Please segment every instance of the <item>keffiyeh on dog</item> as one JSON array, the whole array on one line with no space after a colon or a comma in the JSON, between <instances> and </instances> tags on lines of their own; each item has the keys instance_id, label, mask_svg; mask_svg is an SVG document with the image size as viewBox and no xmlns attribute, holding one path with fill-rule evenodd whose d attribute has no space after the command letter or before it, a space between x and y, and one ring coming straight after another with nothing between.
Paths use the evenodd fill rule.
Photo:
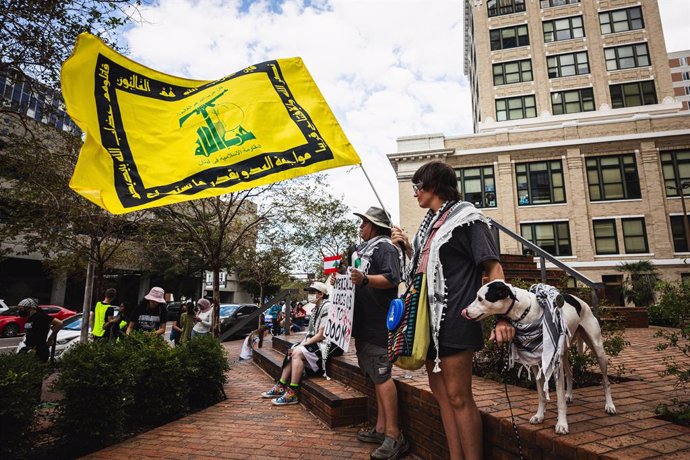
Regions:
<instances>
[{"instance_id":1,"label":"keffiyeh on dog","mask_svg":"<svg viewBox=\"0 0 690 460\"><path fill-rule=\"evenodd\" d=\"M548 398L548 385L551 377L558 378L559 373L560 359L563 350L567 345L567 329L564 324L560 309L563 305L564 300L558 289L549 285L540 283L531 286L529 292L535 294L539 306L544 310L544 314L539 320L529 324L511 322L517 331L514 340L511 345L509 365L511 369L516 362L528 370L533 366L538 366L537 378L544 377L544 390Z\"/></svg>"}]
</instances>

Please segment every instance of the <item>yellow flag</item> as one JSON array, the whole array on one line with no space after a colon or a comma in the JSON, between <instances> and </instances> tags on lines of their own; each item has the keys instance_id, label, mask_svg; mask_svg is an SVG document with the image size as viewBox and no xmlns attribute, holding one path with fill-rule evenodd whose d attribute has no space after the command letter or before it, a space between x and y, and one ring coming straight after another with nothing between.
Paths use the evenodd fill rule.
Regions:
<instances>
[{"instance_id":1,"label":"yellow flag","mask_svg":"<svg viewBox=\"0 0 690 460\"><path fill-rule=\"evenodd\" d=\"M341 166L360 164L359 158L300 58L280 59L253 65L215 81L189 80L157 72L118 54L93 35L81 33L72 56L64 63L62 70L62 88L69 115L86 135L70 185L73 190L112 213L117 214L242 190Z\"/></svg>"}]
</instances>

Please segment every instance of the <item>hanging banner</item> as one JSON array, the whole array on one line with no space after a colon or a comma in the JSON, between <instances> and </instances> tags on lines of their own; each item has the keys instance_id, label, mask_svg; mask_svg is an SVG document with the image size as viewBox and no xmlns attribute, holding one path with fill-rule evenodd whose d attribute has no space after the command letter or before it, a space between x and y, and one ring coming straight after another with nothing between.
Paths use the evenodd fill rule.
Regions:
<instances>
[{"instance_id":1,"label":"hanging banner","mask_svg":"<svg viewBox=\"0 0 690 460\"><path fill-rule=\"evenodd\" d=\"M336 274L335 284L332 292L330 296L331 303L324 332L326 339L343 349L346 353L348 351L352 329L355 295L355 286L351 280L348 268L348 274Z\"/></svg>"},{"instance_id":2,"label":"hanging banner","mask_svg":"<svg viewBox=\"0 0 690 460\"><path fill-rule=\"evenodd\" d=\"M89 200L115 214L230 193L341 166L360 164L359 158L300 58L280 59L253 65L215 81L190 80L160 73L128 59L108 47L97 37L84 33L79 36L73 55L64 63L62 71L62 88L68 114L86 135L69 187Z\"/></svg>"}]
</instances>

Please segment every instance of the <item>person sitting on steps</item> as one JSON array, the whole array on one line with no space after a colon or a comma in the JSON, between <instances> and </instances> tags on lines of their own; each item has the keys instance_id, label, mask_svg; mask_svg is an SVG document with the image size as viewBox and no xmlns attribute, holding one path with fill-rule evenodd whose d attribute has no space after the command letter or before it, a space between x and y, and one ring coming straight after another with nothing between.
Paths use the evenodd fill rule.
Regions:
<instances>
[{"instance_id":1,"label":"person sitting on steps","mask_svg":"<svg viewBox=\"0 0 690 460\"><path fill-rule=\"evenodd\" d=\"M313 282L307 289L309 301L316 305L309 323L305 340L289 349L282 366L282 373L280 379L272 388L260 395L264 398L271 398L274 405L287 405L299 403L298 393L301 379L305 369L313 372L317 372L324 369L326 359L331 356L336 356L342 354L343 350L334 345L329 346L325 338L324 331L327 321L328 313L331 303L328 299L328 289L325 283L319 282Z\"/></svg>"}]
</instances>

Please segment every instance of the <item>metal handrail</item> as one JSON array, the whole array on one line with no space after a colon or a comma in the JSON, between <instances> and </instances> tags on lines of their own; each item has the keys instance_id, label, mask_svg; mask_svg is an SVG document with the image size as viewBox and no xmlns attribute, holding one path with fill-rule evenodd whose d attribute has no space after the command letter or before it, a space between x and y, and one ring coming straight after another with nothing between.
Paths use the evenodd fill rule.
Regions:
<instances>
[{"instance_id":1,"label":"metal handrail","mask_svg":"<svg viewBox=\"0 0 690 460\"><path fill-rule=\"evenodd\" d=\"M493 226L520 243L539 256L542 282L546 283L546 271L545 260L547 260L557 267L587 286L591 289L592 303L592 309L597 318L599 315L599 302L596 290L605 288L604 283L595 282L573 268L560 261L554 256L533 243L504 226L493 219L489 219L492 227Z\"/></svg>"}]
</instances>

